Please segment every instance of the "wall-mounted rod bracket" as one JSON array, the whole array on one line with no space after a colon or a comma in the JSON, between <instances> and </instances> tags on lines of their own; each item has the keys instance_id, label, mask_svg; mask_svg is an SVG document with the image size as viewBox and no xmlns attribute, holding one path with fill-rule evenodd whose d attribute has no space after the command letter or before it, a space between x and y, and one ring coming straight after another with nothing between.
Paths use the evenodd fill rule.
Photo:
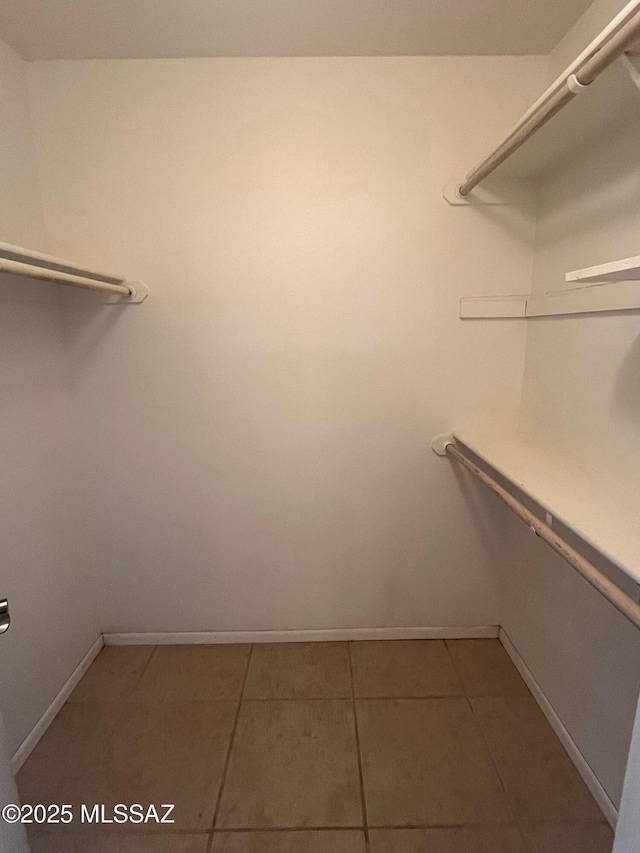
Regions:
<instances>
[{"instance_id":1,"label":"wall-mounted rod bracket","mask_svg":"<svg viewBox=\"0 0 640 853\"><path fill-rule=\"evenodd\" d=\"M123 299L122 298L110 300L115 304L121 303L136 304L142 303L146 299L149 294L149 289L142 281L124 281L125 285L129 288L130 292L129 296Z\"/></svg>"},{"instance_id":2,"label":"wall-mounted rod bracket","mask_svg":"<svg viewBox=\"0 0 640 853\"><path fill-rule=\"evenodd\" d=\"M446 449L448 445L454 445L454 437L450 434L443 434L435 437L432 441L431 447L434 452L435 453L440 456L447 456L447 451Z\"/></svg>"},{"instance_id":3,"label":"wall-mounted rod bracket","mask_svg":"<svg viewBox=\"0 0 640 853\"><path fill-rule=\"evenodd\" d=\"M481 205L504 205L512 203L493 194L484 187L478 187L476 191L465 196L460 193L460 189L464 181L457 181L447 184L443 189L443 197L451 206L468 205L474 206Z\"/></svg>"}]
</instances>

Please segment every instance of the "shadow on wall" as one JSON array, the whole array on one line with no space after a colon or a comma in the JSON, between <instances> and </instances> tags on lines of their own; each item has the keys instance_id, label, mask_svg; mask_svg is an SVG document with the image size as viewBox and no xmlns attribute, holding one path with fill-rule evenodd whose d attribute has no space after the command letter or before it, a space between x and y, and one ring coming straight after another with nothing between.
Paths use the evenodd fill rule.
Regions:
<instances>
[{"instance_id":1,"label":"shadow on wall","mask_svg":"<svg viewBox=\"0 0 640 853\"><path fill-rule=\"evenodd\" d=\"M638 182L637 140L639 129L634 122L634 127L620 132L613 147L610 139L584 141L578 152L573 151L573 157L560 160L545 176L545 188L541 194L538 213L539 222L553 215L553 230L544 238L547 246L561 244L574 234L587 234L600 235L605 224L608 233L616 233L616 223L624 224L637 221L640 190ZM601 248L602 237L597 236L594 245Z\"/></svg>"},{"instance_id":2,"label":"shadow on wall","mask_svg":"<svg viewBox=\"0 0 640 853\"><path fill-rule=\"evenodd\" d=\"M499 590L500 622L543 692L614 804L619 804L640 683L640 652L637 630L540 538L535 536L493 495L463 471L453 469L475 526L493 560L491 579Z\"/></svg>"},{"instance_id":3,"label":"shadow on wall","mask_svg":"<svg viewBox=\"0 0 640 853\"><path fill-rule=\"evenodd\" d=\"M62 323L64 343L72 353L74 362L81 364L97 347L100 342L123 316L124 312L141 307L123 303L105 303L102 295L79 290L66 292L61 303Z\"/></svg>"},{"instance_id":4,"label":"shadow on wall","mask_svg":"<svg viewBox=\"0 0 640 853\"><path fill-rule=\"evenodd\" d=\"M640 436L640 332L628 351L617 372L613 389L613 397L612 402L615 413L634 427L634 431Z\"/></svg>"}]
</instances>

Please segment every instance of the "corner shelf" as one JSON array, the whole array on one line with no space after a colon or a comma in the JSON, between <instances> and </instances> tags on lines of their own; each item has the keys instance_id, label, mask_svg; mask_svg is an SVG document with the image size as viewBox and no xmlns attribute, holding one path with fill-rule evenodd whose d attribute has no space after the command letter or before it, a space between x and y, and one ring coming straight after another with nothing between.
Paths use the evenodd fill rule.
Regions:
<instances>
[{"instance_id":1,"label":"corner shelf","mask_svg":"<svg viewBox=\"0 0 640 853\"><path fill-rule=\"evenodd\" d=\"M532 318L539 317L640 310L640 255L622 260L569 272L565 276L567 283L576 282L580 285L539 295L534 293L508 296L465 297L460 300L460 319Z\"/></svg>"},{"instance_id":2,"label":"corner shelf","mask_svg":"<svg viewBox=\"0 0 640 853\"><path fill-rule=\"evenodd\" d=\"M574 271L567 273L565 277L567 282L603 282L640 280L640 256L635 256L630 258L603 264Z\"/></svg>"},{"instance_id":3,"label":"corner shelf","mask_svg":"<svg viewBox=\"0 0 640 853\"><path fill-rule=\"evenodd\" d=\"M614 565L636 585L640 585L640 530L637 521L640 516L640 493L635 483L622 481L614 474L607 474L593 464L588 454L572 456L555 448L548 437L520 430L504 431L469 425L452 433L455 439L488 465Z\"/></svg>"}]
</instances>

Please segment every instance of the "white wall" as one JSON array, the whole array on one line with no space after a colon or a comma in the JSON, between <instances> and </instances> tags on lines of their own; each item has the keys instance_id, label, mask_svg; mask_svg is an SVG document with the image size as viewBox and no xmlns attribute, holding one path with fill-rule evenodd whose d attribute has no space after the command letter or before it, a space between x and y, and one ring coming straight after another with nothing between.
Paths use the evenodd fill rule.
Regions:
<instances>
[{"instance_id":1,"label":"white wall","mask_svg":"<svg viewBox=\"0 0 640 853\"><path fill-rule=\"evenodd\" d=\"M8 749L15 751L97 636L98 627L86 582L85 568L75 559L79 529L71 524L72 511L76 508L74 462L70 440L71 432L70 401L60 311L53 289L3 275L0 285L0 428L2 440L0 455L0 538L3 542L0 594L9 598L12 621L10 632L0 638L0 700L6 724ZM0 241L45 249L45 233L28 106L24 63L0 42Z\"/></svg>"},{"instance_id":2,"label":"white wall","mask_svg":"<svg viewBox=\"0 0 640 853\"><path fill-rule=\"evenodd\" d=\"M637 632L550 550L516 528L510 543L513 570L504 577L505 607L502 623L615 804L619 802L640 681L640 644ZM637 314L546 318L529 321L522 405L522 423L542 435L554 447L564 447L587 466L618 475L640 487L640 319ZM638 254L640 226L640 162L638 158L640 99L637 92L620 72L617 84L628 87L627 124L615 124L616 135L598 139L595 145L579 145L547 175L541 185L534 268L533 289L540 292L562 288L566 271ZM552 76L556 77L624 4L598 1L551 55Z\"/></svg>"},{"instance_id":3,"label":"white wall","mask_svg":"<svg viewBox=\"0 0 640 853\"><path fill-rule=\"evenodd\" d=\"M11 771L10 758L6 744L6 739L2 717L0 714L0 807L10 804L16 804L20 802L14 777ZM26 831L23 825L6 823L3 819L0 823L0 849L5 853L29 853Z\"/></svg>"},{"instance_id":4,"label":"white wall","mask_svg":"<svg viewBox=\"0 0 640 853\"><path fill-rule=\"evenodd\" d=\"M549 58L549 68L550 82L558 77L570 64L628 3L628 0L595 0L585 11L572 28L568 30L564 36L550 53Z\"/></svg>"},{"instance_id":5,"label":"white wall","mask_svg":"<svg viewBox=\"0 0 640 853\"><path fill-rule=\"evenodd\" d=\"M636 716L620 811L620 818L617 826L614 853L633 853L637 848L637 841L640 836L640 811L637 806L640 795L640 709Z\"/></svg>"},{"instance_id":6,"label":"white wall","mask_svg":"<svg viewBox=\"0 0 640 853\"><path fill-rule=\"evenodd\" d=\"M443 203L441 187L486 151L544 86L544 58L249 59L33 63L29 72L50 249L146 280L153 293L141 307L98 308L77 296L65 310L78 418L75 444L85 470L85 526L94 532L93 555L101 576L102 626L113 632L496 624L500 614L484 553L450 473L430 451L430 437L451 427L467 409L485 405L517 411L522 377L525 329L522 324L460 324L456 317L459 296L527 285L531 269L533 216L483 218Z\"/></svg>"},{"instance_id":7,"label":"white wall","mask_svg":"<svg viewBox=\"0 0 640 853\"><path fill-rule=\"evenodd\" d=\"M638 370L640 363L640 329L636 315L610 315L559 320L542 320L530 324L527 340L527 358L523 399L523 417L539 431L548 431L590 459L591 463L640 484L640 406ZM607 109L600 99L611 85L624 93L625 121L618 117L614 132L575 144L570 158L562 159L545 177L540 192L533 285L534 292L563 289L565 271L638 254L640 221L640 161L637 155L637 142L640 131L640 96L622 66L608 72L606 85L598 81L582 98L596 109ZM625 4L620 0L597 0L550 56L552 68L558 73Z\"/></svg>"}]
</instances>

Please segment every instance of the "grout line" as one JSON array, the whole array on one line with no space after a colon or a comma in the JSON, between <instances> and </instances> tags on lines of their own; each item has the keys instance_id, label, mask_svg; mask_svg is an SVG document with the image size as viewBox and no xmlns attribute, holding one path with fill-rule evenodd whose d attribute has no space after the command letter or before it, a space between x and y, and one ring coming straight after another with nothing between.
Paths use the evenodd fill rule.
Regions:
<instances>
[{"instance_id":1,"label":"grout line","mask_svg":"<svg viewBox=\"0 0 640 853\"><path fill-rule=\"evenodd\" d=\"M486 829L507 827L522 830L522 826L609 826L605 818L601 820L560 820L562 819L524 821L520 824L514 821L444 823L402 824L376 824L367 826L368 830L391 830L395 831L410 830L453 829ZM339 826L319 825L315 826L256 826L219 828L213 830L213 834L274 833L346 832L363 832L364 825L345 825ZM104 833L113 839L126 834L137 837L197 837L208 836L209 832L205 829L190 828L174 829L168 832L164 830L151 828L139 829L130 828L124 833L120 830L106 829ZM35 825L31 832L33 836L46 837L86 836L85 830L72 829L59 831L37 829Z\"/></svg>"},{"instance_id":2,"label":"grout line","mask_svg":"<svg viewBox=\"0 0 640 853\"><path fill-rule=\"evenodd\" d=\"M147 704L152 701L156 705L172 704L176 705L203 704L220 701L232 701L230 697L210 698L162 698L128 697L121 697L78 700L73 704L103 704L136 705ZM452 693L448 694L422 695L360 696L356 697L356 701L365 702L412 702L463 699L467 698L464 693ZM243 704L267 703L307 703L311 702L326 703L351 703L351 697L301 697L269 698L251 699L243 698ZM474 696L470 698L510 698L508 697L487 697Z\"/></svg>"},{"instance_id":3,"label":"grout line","mask_svg":"<svg viewBox=\"0 0 640 853\"><path fill-rule=\"evenodd\" d=\"M259 697L244 698L243 703L294 702L350 702L354 697L350 694L349 696L321 696L275 697ZM421 694L407 695L394 695L358 696L357 700L375 701L416 700L439 699L465 698L465 693L462 691L458 693Z\"/></svg>"},{"instance_id":4,"label":"grout line","mask_svg":"<svg viewBox=\"0 0 640 853\"><path fill-rule=\"evenodd\" d=\"M496 773L501 788L504 794L508 808L513 818L513 822L520 828L520 822L516 815L515 806L512 802L508 792L497 762L493 754L490 744L479 719L472 704L471 697L467 696L467 701L471 711L472 716L476 725Z\"/></svg>"},{"instance_id":5,"label":"grout line","mask_svg":"<svg viewBox=\"0 0 640 853\"><path fill-rule=\"evenodd\" d=\"M214 834L271 833L344 832L362 832L366 827L353 825L341 826L319 825L320 826L248 827L221 828L214 830ZM376 830L416 830L439 829L456 829L467 828L474 829L501 828L505 827L518 828L517 824L513 822L504 822L502 823L474 823L426 824L385 824L368 826L367 829ZM156 832L157 835L166 835L168 833ZM600 824L606 824L603 820ZM189 834L195 834L192 830Z\"/></svg>"},{"instance_id":6,"label":"grout line","mask_svg":"<svg viewBox=\"0 0 640 853\"><path fill-rule=\"evenodd\" d=\"M288 702L350 702L352 698L351 694L342 696L297 696L293 697L289 696L279 697L255 697L243 698L244 704L279 702L279 703Z\"/></svg>"},{"instance_id":7,"label":"grout line","mask_svg":"<svg viewBox=\"0 0 640 853\"><path fill-rule=\"evenodd\" d=\"M248 656L236 712L222 775L212 823L209 833L209 840L206 849L207 853L211 853L213 845L214 833L219 813L233 746L241 709L254 647L251 643Z\"/></svg>"},{"instance_id":8,"label":"grout line","mask_svg":"<svg viewBox=\"0 0 640 853\"><path fill-rule=\"evenodd\" d=\"M466 688L460 671L457 667L449 645L449 641L445 638L444 643L447 656L449 660L461 690L461 694L460 695L469 699L469 693Z\"/></svg>"},{"instance_id":9,"label":"grout line","mask_svg":"<svg viewBox=\"0 0 640 853\"><path fill-rule=\"evenodd\" d=\"M224 827L213 830L213 834L219 834L266 833L284 833L339 832L363 832L364 828L363 825L344 825L340 826L324 825L317 826L270 826L244 827Z\"/></svg>"},{"instance_id":10,"label":"grout line","mask_svg":"<svg viewBox=\"0 0 640 853\"><path fill-rule=\"evenodd\" d=\"M495 759L491 748L480 721L473 707L472 698L477 698L470 695L472 691L467 689L451 652L449 645L449 641L445 639L444 643L447 653L462 689L464 698L465 698L470 709L473 720L484 744L495 771L501 788L504 794L506 803L520 834L523 835L516 814L514 805L509 797L505 783L500 772L499 767Z\"/></svg>"},{"instance_id":11,"label":"grout line","mask_svg":"<svg viewBox=\"0 0 640 853\"><path fill-rule=\"evenodd\" d=\"M351 649L351 641L347 645L349 664L352 706L353 712L357 755L358 769L362 811L364 828L365 846L366 853L369 853L370 847L365 794L364 787L363 771L359 732L353 673L353 667Z\"/></svg>"},{"instance_id":12,"label":"grout line","mask_svg":"<svg viewBox=\"0 0 640 853\"><path fill-rule=\"evenodd\" d=\"M139 686L142 679L150 665L158 649L158 645L155 645L139 676L131 693Z\"/></svg>"}]
</instances>

